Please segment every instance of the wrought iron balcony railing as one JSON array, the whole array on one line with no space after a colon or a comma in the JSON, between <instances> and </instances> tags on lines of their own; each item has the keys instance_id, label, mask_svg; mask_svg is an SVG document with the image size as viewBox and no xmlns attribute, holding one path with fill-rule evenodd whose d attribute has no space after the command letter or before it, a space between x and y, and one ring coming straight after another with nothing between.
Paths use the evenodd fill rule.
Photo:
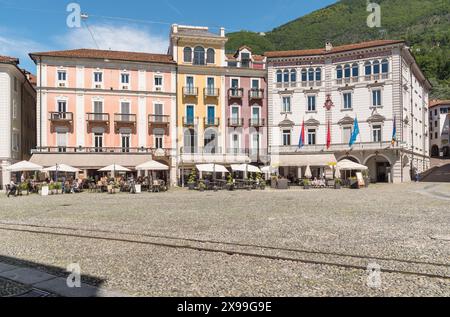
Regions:
<instances>
[{"instance_id":1,"label":"wrought iron balcony railing","mask_svg":"<svg viewBox=\"0 0 450 317\"><path fill-rule=\"evenodd\" d=\"M49 120L55 122L69 122L73 121L73 113L69 112L50 112L49 115Z\"/></svg>"}]
</instances>

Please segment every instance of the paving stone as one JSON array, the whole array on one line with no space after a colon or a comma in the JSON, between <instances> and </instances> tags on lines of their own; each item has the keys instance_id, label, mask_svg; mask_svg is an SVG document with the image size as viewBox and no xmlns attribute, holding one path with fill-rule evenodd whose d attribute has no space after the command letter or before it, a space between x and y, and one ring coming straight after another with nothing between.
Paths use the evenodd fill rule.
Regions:
<instances>
[{"instance_id":1,"label":"paving stone","mask_svg":"<svg viewBox=\"0 0 450 317\"><path fill-rule=\"evenodd\" d=\"M0 273L13 270L16 269L18 268L15 266L3 263L0 263Z\"/></svg>"},{"instance_id":2,"label":"paving stone","mask_svg":"<svg viewBox=\"0 0 450 317\"><path fill-rule=\"evenodd\" d=\"M28 285L31 285L45 281L56 278L54 276L37 270L31 269L23 268L19 268L11 271L7 271L2 273L0 273L0 277L3 277L7 279L11 280Z\"/></svg>"}]
</instances>

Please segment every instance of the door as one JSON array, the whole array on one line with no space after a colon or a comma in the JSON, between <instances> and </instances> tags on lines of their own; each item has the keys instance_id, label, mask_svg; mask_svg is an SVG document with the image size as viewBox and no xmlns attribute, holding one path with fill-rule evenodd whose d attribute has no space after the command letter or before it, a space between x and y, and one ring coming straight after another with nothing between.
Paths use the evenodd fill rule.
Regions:
<instances>
[{"instance_id":1,"label":"door","mask_svg":"<svg viewBox=\"0 0 450 317\"><path fill-rule=\"evenodd\" d=\"M95 152L100 153L98 152L103 152L103 134L99 133L95 133L97 134L94 134L94 142Z\"/></svg>"},{"instance_id":2,"label":"door","mask_svg":"<svg viewBox=\"0 0 450 317\"><path fill-rule=\"evenodd\" d=\"M214 92L215 88L215 82L214 78L208 78L207 81L207 91L209 96L212 96L216 94Z\"/></svg>"},{"instance_id":3,"label":"door","mask_svg":"<svg viewBox=\"0 0 450 317\"><path fill-rule=\"evenodd\" d=\"M122 121L128 122L130 121L130 117L129 114L131 113L130 104L129 102L122 102L121 105L121 116Z\"/></svg>"},{"instance_id":4,"label":"door","mask_svg":"<svg viewBox=\"0 0 450 317\"><path fill-rule=\"evenodd\" d=\"M215 107L213 106L208 106L207 111L207 119L208 125L214 125L215 123Z\"/></svg>"},{"instance_id":5,"label":"door","mask_svg":"<svg viewBox=\"0 0 450 317\"><path fill-rule=\"evenodd\" d=\"M103 102L99 101L95 101L94 104L94 106L95 120L100 121L103 119L103 115L102 117L103 111Z\"/></svg>"},{"instance_id":6,"label":"door","mask_svg":"<svg viewBox=\"0 0 450 317\"><path fill-rule=\"evenodd\" d=\"M232 124L235 125L239 125L240 121L239 111L239 107L232 107L232 111L231 116Z\"/></svg>"},{"instance_id":7,"label":"door","mask_svg":"<svg viewBox=\"0 0 450 317\"><path fill-rule=\"evenodd\" d=\"M260 108L258 107L253 107L252 110L252 119L253 125L255 125L259 126L260 124L261 119L260 116Z\"/></svg>"},{"instance_id":8,"label":"door","mask_svg":"<svg viewBox=\"0 0 450 317\"><path fill-rule=\"evenodd\" d=\"M188 94L194 94L194 78L192 76L188 76L187 78L186 76L186 85Z\"/></svg>"},{"instance_id":9,"label":"door","mask_svg":"<svg viewBox=\"0 0 450 317\"><path fill-rule=\"evenodd\" d=\"M125 153L129 153L130 151L130 135L128 134L123 134L121 137L122 148L122 152Z\"/></svg>"},{"instance_id":10,"label":"door","mask_svg":"<svg viewBox=\"0 0 450 317\"><path fill-rule=\"evenodd\" d=\"M260 137L258 133L252 135L252 145L251 152L252 150L252 155L258 155L260 147Z\"/></svg>"},{"instance_id":11,"label":"door","mask_svg":"<svg viewBox=\"0 0 450 317\"><path fill-rule=\"evenodd\" d=\"M163 109L163 105L161 104L156 104L154 105L154 109L155 121L158 122L162 122L163 120L163 116L164 114Z\"/></svg>"},{"instance_id":12,"label":"door","mask_svg":"<svg viewBox=\"0 0 450 317\"><path fill-rule=\"evenodd\" d=\"M66 115L67 109L67 102L65 101L58 101L58 115L60 119L67 119L67 113Z\"/></svg>"},{"instance_id":13,"label":"door","mask_svg":"<svg viewBox=\"0 0 450 317\"><path fill-rule=\"evenodd\" d=\"M186 123L191 125L194 124L194 106L190 105L189 104L186 108Z\"/></svg>"},{"instance_id":14,"label":"door","mask_svg":"<svg viewBox=\"0 0 450 317\"><path fill-rule=\"evenodd\" d=\"M259 94L259 90L260 88L259 84L259 80L252 80L252 89L251 91L252 97L257 98Z\"/></svg>"}]
</instances>

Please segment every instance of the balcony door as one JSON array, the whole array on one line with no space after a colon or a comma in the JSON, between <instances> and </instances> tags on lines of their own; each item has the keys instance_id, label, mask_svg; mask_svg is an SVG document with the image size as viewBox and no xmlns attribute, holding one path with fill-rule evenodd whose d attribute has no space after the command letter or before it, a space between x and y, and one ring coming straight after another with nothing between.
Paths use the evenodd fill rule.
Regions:
<instances>
[{"instance_id":1,"label":"balcony door","mask_svg":"<svg viewBox=\"0 0 450 317\"><path fill-rule=\"evenodd\" d=\"M208 95L212 96L213 94L214 96L215 84L215 79L211 77L207 79L207 89Z\"/></svg>"},{"instance_id":2,"label":"balcony door","mask_svg":"<svg viewBox=\"0 0 450 317\"><path fill-rule=\"evenodd\" d=\"M186 106L186 123L191 124L191 125L194 124L194 107L193 105L190 105Z\"/></svg>"},{"instance_id":3,"label":"balcony door","mask_svg":"<svg viewBox=\"0 0 450 317\"><path fill-rule=\"evenodd\" d=\"M232 124L236 125L240 123L240 108L236 106L233 106L231 110L231 118Z\"/></svg>"},{"instance_id":4,"label":"balcony door","mask_svg":"<svg viewBox=\"0 0 450 317\"><path fill-rule=\"evenodd\" d=\"M131 107L129 102L121 102L121 117L122 121L126 121L126 122L130 121Z\"/></svg>"},{"instance_id":5,"label":"balcony door","mask_svg":"<svg viewBox=\"0 0 450 317\"><path fill-rule=\"evenodd\" d=\"M94 117L95 120L100 121L104 118L103 117L102 115L104 111L103 110L103 102L101 101L94 101L94 111L93 111L95 115Z\"/></svg>"},{"instance_id":6,"label":"balcony door","mask_svg":"<svg viewBox=\"0 0 450 317\"><path fill-rule=\"evenodd\" d=\"M259 124L261 120L261 112L260 107L254 106L252 109L252 121L254 125L259 125Z\"/></svg>"},{"instance_id":7,"label":"balcony door","mask_svg":"<svg viewBox=\"0 0 450 317\"><path fill-rule=\"evenodd\" d=\"M98 153L103 152L103 133L95 133L94 136L94 142L95 152Z\"/></svg>"},{"instance_id":8,"label":"balcony door","mask_svg":"<svg viewBox=\"0 0 450 317\"><path fill-rule=\"evenodd\" d=\"M258 133L254 133L256 134L253 134L251 138L252 138L251 147L251 152L252 156L256 156L258 153L260 149L260 135Z\"/></svg>"},{"instance_id":9,"label":"balcony door","mask_svg":"<svg viewBox=\"0 0 450 317\"><path fill-rule=\"evenodd\" d=\"M129 153L130 151L130 141L131 139L130 134L122 134L121 137L121 142L122 152L125 153Z\"/></svg>"},{"instance_id":10,"label":"balcony door","mask_svg":"<svg viewBox=\"0 0 450 317\"><path fill-rule=\"evenodd\" d=\"M214 125L215 123L215 107L213 106L208 106L207 109L207 121L208 125Z\"/></svg>"},{"instance_id":11,"label":"balcony door","mask_svg":"<svg viewBox=\"0 0 450 317\"><path fill-rule=\"evenodd\" d=\"M57 108L58 114L58 118L61 119L67 119L67 102L65 101L58 101L57 105L58 109Z\"/></svg>"},{"instance_id":12,"label":"balcony door","mask_svg":"<svg viewBox=\"0 0 450 317\"><path fill-rule=\"evenodd\" d=\"M163 120L164 111L163 110L163 105L161 104L155 104L154 107L155 122L162 122Z\"/></svg>"},{"instance_id":13,"label":"balcony door","mask_svg":"<svg viewBox=\"0 0 450 317\"><path fill-rule=\"evenodd\" d=\"M188 94L194 94L194 77L190 76L189 76L187 77L186 78L186 86Z\"/></svg>"}]
</instances>

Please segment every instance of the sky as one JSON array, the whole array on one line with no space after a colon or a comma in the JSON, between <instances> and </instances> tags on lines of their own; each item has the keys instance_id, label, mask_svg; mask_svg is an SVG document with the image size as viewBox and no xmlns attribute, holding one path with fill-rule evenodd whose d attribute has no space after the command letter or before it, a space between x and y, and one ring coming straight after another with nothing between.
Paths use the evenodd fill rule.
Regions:
<instances>
[{"instance_id":1,"label":"sky","mask_svg":"<svg viewBox=\"0 0 450 317\"><path fill-rule=\"evenodd\" d=\"M168 45L168 36L171 23L206 26L217 32L220 27L225 27L228 33L243 30L265 32L299 17L336 2L335 0L250 0L235 3L227 1L207 0L160 0L156 1L136 0L119 1L111 0L0 0L0 55L18 57L22 67L35 73L35 66L28 56L29 52L35 52L81 48L93 48L136 51L155 53L166 53ZM69 14L66 10L68 5L74 2L80 5L82 13L88 14L88 20L79 28L68 28L66 21Z\"/></svg>"}]
</instances>

